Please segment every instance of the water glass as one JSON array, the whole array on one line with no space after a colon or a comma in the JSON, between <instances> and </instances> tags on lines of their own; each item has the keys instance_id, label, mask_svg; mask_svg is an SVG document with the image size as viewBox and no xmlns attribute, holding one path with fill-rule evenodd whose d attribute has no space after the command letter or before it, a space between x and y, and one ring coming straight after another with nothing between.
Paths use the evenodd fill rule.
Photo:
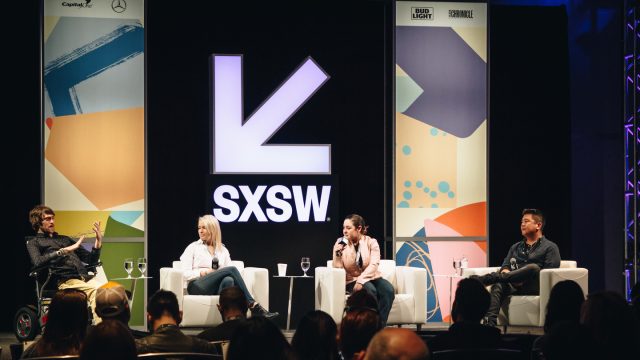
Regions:
<instances>
[{"instance_id":1,"label":"water glass","mask_svg":"<svg viewBox=\"0 0 640 360\"><path fill-rule=\"evenodd\" d=\"M301 267L304 273L303 277L304 276L307 276L306 272L309 270L310 266L310 258L308 257L302 257L301 260Z\"/></svg>"},{"instance_id":2,"label":"water glass","mask_svg":"<svg viewBox=\"0 0 640 360\"><path fill-rule=\"evenodd\" d=\"M127 274L127 278L132 278L131 275L131 274L133 270L133 258L125 258L124 261L124 268L128 275Z\"/></svg>"},{"instance_id":3,"label":"water glass","mask_svg":"<svg viewBox=\"0 0 640 360\"><path fill-rule=\"evenodd\" d=\"M137 265L138 269L140 272L140 277L144 277L147 267L147 259L144 257L142 257L137 259Z\"/></svg>"}]
</instances>

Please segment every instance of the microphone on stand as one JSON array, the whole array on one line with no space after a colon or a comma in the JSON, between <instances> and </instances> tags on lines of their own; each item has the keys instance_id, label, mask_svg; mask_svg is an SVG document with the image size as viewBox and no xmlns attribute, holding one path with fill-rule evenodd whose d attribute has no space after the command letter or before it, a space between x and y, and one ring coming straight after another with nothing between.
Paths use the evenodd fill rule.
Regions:
<instances>
[{"instance_id":1,"label":"microphone on stand","mask_svg":"<svg viewBox=\"0 0 640 360\"><path fill-rule=\"evenodd\" d=\"M513 270L519 269L518 268L518 266L515 258L511 258L510 261L510 269Z\"/></svg>"},{"instance_id":2,"label":"microphone on stand","mask_svg":"<svg viewBox=\"0 0 640 360\"><path fill-rule=\"evenodd\" d=\"M336 256L341 257L342 253L342 252L347 244L348 244L346 237L343 237L339 242L340 245L343 245L337 250L336 251Z\"/></svg>"}]
</instances>

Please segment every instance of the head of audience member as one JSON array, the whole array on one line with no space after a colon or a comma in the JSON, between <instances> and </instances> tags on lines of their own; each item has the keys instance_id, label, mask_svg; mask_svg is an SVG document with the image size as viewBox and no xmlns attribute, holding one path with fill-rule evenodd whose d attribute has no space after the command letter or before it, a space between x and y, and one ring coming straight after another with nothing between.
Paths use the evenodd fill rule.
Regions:
<instances>
[{"instance_id":1,"label":"head of audience member","mask_svg":"<svg viewBox=\"0 0 640 360\"><path fill-rule=\"evenodd\" d=\"M230 340L227 355L228 360L258 359L277 360L293 359L295 358L292 348L278 327L267 318L260 316L256 316L243 321L235 330Z\"/></svg>"},{"instance_id":2,"label":"head of audience member","mask_svg":"<svg viewBox=\"0 0 640 360\"><path fill-rule=\"evenodd\" d=\"M584 301L584 294L581 287L575 281L569 280L565 280L559 282L553 286L550 293L546 311L544 329L547 333L554 324L561 321L572 321L578 323L580 322L580 315L581 307Z\"/></svg>"},{"instance_id":3,"label":"head of audience member","mask_svg":"<svg viewBox=\"0 0 640 360\"><path fill-rule=\"evenodd\" d=\"M102 319L112 319L120 321L127 326L130 319L130 310L128 297L126 291L122 285L113 282L109 282L96 290L95 307L96 314Z\"/></svg>"},{"instance_id":4,"label":"head of audience member","mask_svg":"<svg viewBox=\"0 0 640 360\"><path fill-rule=\"evenodd\" d=\"M377 308L378 304L377 299L371 294L362 288L361 290L353 292L346 300L346 307L364 307Z\"/></svg>"},{"instance_id":5,"label":"head of audience member","mask_svg":"<svg viewBox=\"0 0 640 360\"><path fill-rule=\"evenodd\" d=\"M298 360L331 360L339 358L337 339L337 325L330 315L320 310L316 310L308 313L300 320L295 333L292 339L292 346L298 356Z\"/></svg>"},{"instance_id":6,"label":"head of audience member","mask_svg":"<svg viewBox=\"0 0 640 360\"><path fill-rule=\"evenodd\" d=\"M367 348L364 360L391 360L395 359L410 360L426 360L430 359L430 353L425 343L415 332L408 329L400 328L385 328L378 332L371 340Z\"/></svg>"},{"instance_id":7,"label":"head of audience member","mask_svg":"<svg viewBox=\"0 0 640 360\"><path fill-rule=\"evenodd\" d=\"M48 311L48 319L41 338L35 346L38 356L63 355L74 355L78 354L81 344L85 336L89 320L87 296L84 292L76 289L64 289L56 292L51 301Z\"/></svg>"},{"instance_id":8,"label":"head of audience member","mask_svg":"<svg viewBox=\"0 0 640 360\"><path fill-rule=\"evenodd\" d=\"M55 212L49 207L45 205L38 205L29 211L29 221L32 227L35 232L53 233L55 229Z\"/></svg>"},{"instance_id":9,"label":"head of audience member","mask_svg":"<svg viewBox=\"0 0 640 360\"><path fill-rule=\"evenodd\" d=\"M454 322L479 323L486 313L490 304L490 295L483 285L479 280L472 278L466 278L459 281L457 287L455 294L455 298L452 306L451 315Z\"/></svg>"},{"instance_id":10,"label":"head of audience member","mask_svg":"<svg viewBox=\"0 0 640 360\"><path fill-rule=\"evenodd\" d=\"M121 321L107 318L90 330L81 348L80 355L80 359L95 360L106 360L117 359L132 360L137 358L136 345L133 337L128 328Z\"/></svg>"},{"instance_id":11,"label":"head of audience member","mask_svg":"<svg viewBox=\"0 0 640 360\"><path fill-rule=\"evenodd\" d=\"M182 311L179 310L179 306L177 298L173 292L160 289L150 297L147 306L147 318L150 328L154 331L162 325L167 324L178 325L182 319Z\"/></svg>"},{"instance_id":12,"label":"head of audience member","mask_svg":"<svg viewBox=\"0 0 640 360\"><path fill-rule=\"evenodd\" d=\"M379 314L377 308L365 306L346 306L340 327L339 336L339 348L345 360L356 358L363 353L372 337L382 328Z\"/></svg>"},{"instance_id":13,"label":"head of audience member","mask_svg":"<svg viewBox=\"0 0 640 360\"><path fill-rule=\"evenodd\" d=\"M587 327L596 343L601 347L604 353L613 355L613 358L625 358L629 356L636 356L638 349L638 332L635 320L631 309L626 302L622 295L612 291L603 291L598 293L589 294L582 306L581 313L581 323Z\"/></svg>"},{"instance_id":14,"label":"head of audience member","mask_svg":"<svg viewBox=\"0 0 640 360\"><path fill-rule=\"evenodd\" d=\"M244 292L237 286L231 286L222 290L219 295L219 303L217 307L222 317L223 321L226 321L230 318L245 318L248 308L248 304Z\"/></svg>"},{"instance_id":15,"label":"head of audience member","mask_svg":"<svg viewBox=\"0 0 640 360\"><path fill-rule=\"evenodd\" d=\"M569 359L594 360L603 358L599 347L594 343L592 335L586 327L577 322L570 320L562 320L554 323L549 329L546 334L546 342L544 342L541 350L546 360L562 360Z\"/></svg>"}]
</instances>

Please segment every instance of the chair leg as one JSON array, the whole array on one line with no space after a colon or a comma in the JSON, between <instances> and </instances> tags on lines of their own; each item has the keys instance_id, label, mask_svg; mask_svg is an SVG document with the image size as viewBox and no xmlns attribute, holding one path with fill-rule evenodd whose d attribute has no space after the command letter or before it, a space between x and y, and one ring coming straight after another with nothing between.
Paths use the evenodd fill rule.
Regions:
<instances>
[{"instance_id":1,"label":"chair leg","mask_svg":"<svg viewBox=\"0 0 640 360\"><path fill-rule=\"evenodd\" d=\"M417 324L417 331L421 331L422 325L423 324Z\"/></svg>"}]
</instances>

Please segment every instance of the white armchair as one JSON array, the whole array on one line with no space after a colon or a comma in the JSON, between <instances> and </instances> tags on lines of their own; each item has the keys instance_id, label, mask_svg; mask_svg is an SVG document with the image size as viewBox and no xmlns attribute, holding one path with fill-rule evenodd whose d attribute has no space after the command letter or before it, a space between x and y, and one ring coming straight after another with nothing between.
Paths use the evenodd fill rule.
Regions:
<instances>
[{"instance_id":1,"label":"white armchair","mask_svg":"<svg viewBox=\"0 0 640 360\"><path fill-rule=\"evenodd\" d=\"M384 278L392 284L395 290L395 298L391 308L387 325L416 324L419 329L426 320L426 269L404 266L396 266L395 260L381 260L379 270ZM332 261L327 261L327 267L315 267L315 309L329 313L336 323L340 323L345 305L346 297L345 293L346 277L344 269L332 267Z\"/></svg>"},{"instance_id":2,"label":"white armchair","mask_svg":"<svg viewBox=\"0 0 640 360\"><path fill-rule=\"evenodd\" d=\"M197 295L188 295L184 284L185 282L182 269L180 265L180 261L174 261L172 268L166 267L160 269L160 288L175 293L178 299L180 308L183 312L182 327L201 327L218 325L223 322L220 314L216 306L219 302L219 296ZM245 269L243 261L232 261L232 265L236 267L240 273L248 289L255 300L267 309L269 305L269 283L268 270L264 268L246 267Z\"/></svg>"},{"instance_id":3,"label":"white armchair","mask_svg":"<svg viewBox=\"0 0 640 360\"><path fill-rule=\"evenodd\" d=\"M578 268L576 261L563 260L558 269L543 269L540 273L540 292L538 296L524 295L512 295L510 300L502 307L498 319L498 325L535 326L543 327L546 314L546 309L552 287L557 283L564 280L574 280L581 288L586 296L588 293L588 270L584 268ZM486 267L484 268L468 268L463 270L463 277L468 277L472 275L476 275L480 276L491 272L498 271L500 267ZM490 285L486 288L490 289Z\"/></svg>"}]
</instances>

